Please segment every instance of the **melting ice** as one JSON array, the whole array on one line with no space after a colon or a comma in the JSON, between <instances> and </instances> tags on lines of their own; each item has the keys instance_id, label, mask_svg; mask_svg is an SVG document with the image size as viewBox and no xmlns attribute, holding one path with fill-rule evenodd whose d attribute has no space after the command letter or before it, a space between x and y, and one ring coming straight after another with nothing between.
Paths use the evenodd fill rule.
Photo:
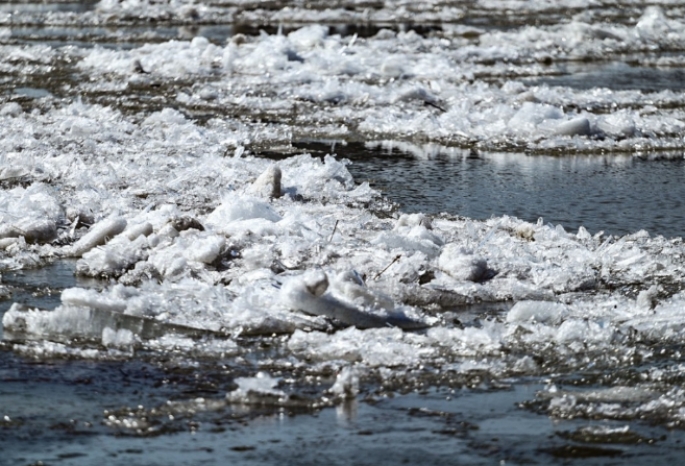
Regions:
<instances>
[{"instance_id":1,"label":"melting ice","mask_svg":"<svg viewBox=\"0 0 685 466\"><path fill-rule=\"evenodd\" d=\"M491 352L519 342L570 345L590 341L598 345L616 345L637 330L644 338L674 338L677 342L683 321L677 314L683 298L677 286L683 275L681 239L652 238L644 231L616 239L581 229L574 233L544 223L533 224L504 216L483 222L394 212L368 185L355 185L343 161L300 155L276 162L244 155L225 154L226 141L241 138L217 123L201 127L171 109L154 113L140 123L109 109L76 102L56 112L61 118L22 114L7 118L8 126L43 125L41 147L51 147L53 138L69 138L73 150L28 159L23 168L32 183L4 190L4 269L32 266L65 257L78 257L76 273L111 280L103 289L68 289L62 293L62 304L54 311L25 311L16 306L3 317L5 330L45 336L65 334L100 339L109 324L135 332L134 322L151 321L225 336L297 332L297 342L311 337L310 348L318 344L317 332L354 324L359 327L401 326L394 316L430 329L414 335L390 328L378 330L379 339L393 341L395 356L386 363L405 366L402 348L407 344L414 361L433 357L436 348L448 348L451 359L484 345ZM453 328L445 323L443 313L473 302L517 302L508 314L482 327ZM339 337L359 339L354 360L372 360L378 356L365 350L369 332L357 330L325 336L329 348ZM98 133L54 132L52 126L72 127L99 127ZM330 357L350 357L342 341ZM137 341L108 333L107 341ZM107 316L99 325L93 311ZM110 321L117 314L132 318Z\"/></svg>"},{"instance_id":2,"label":"melting ice","mask_svg":"<svg viewBox=\"0 0 685 466\"><path fill-rule=\"evenodd\" d=\"M32 64L36 73L58 58L73 60L81 99L62 100L50 95L28 106L6 101L0 109L0 270L18 270L73 257L78 275L101 279L97 288L67 288L55 310L28 309L16 303L2 318L5 338L17 342L17 351L40 353L78 351L77 341L96 345L102 358L140 350L193 352L206 356L244 353L239 340L245 336L286 335L272 364L291 367L329 364L342 371L332 393L344 396L356 393L363 370L376 370L388 377L410 368L434 367L445 372L485 371L496 377L537 374L594 364L607 368L651 357L651 343L683 345L685 249L680 238L654 237L644 230L620 238L504 216L484 221L398 212L367 184L356 185L343 160L299 154L276 162L252 156L251 148L289 146L292 138L306 134L317 138L431 140L463 148L634 152L651 148L683 150L682 93L571 89L527 84L522 79L546 74L548 58L553 64L580 61L604 51L616 54L662 48L685 50L685 26L650 6L634 25L585 23L582 12L566 24L503 31L475 30L436 37L384 30L369 38L340 36L321 26L308 26L289 33L237 38L219 46L202 37L120 49L4 45L3 67L15 73L19 61ZM150 112L118 108L106 95L164 87L164 107ZM602 397L550 394L549 410L569 415ZM282 396L270 378L240 380L236 397L250 390ZM468 313L468 305L494 302L500 312L485 319ZM91 15L126 11L133 2L104 2ZM659 410L638 391L631 394L637 411ZM173 11L201 16L211 9L187 4ZM678 406L685 406L681 392L666 394ZM251 124L254 114L273 122ZM201 121L195 114L215 115Z\"/></svg>"}]
</instances>

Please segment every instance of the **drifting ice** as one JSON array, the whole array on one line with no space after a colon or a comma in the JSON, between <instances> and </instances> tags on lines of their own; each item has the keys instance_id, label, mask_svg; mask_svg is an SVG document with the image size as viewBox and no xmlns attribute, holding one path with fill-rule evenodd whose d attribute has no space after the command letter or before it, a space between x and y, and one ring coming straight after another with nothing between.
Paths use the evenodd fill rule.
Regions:
<instances>
[{"instance_id":1,"label":"drifting ice","mask_svg":"<svg viewBox=\"0 0 685 466\"><path fill-rule=\"evenodd\" d=\"M294 154L291 142L299 137L340 140L394 138L394 145L426 158L439 153L434 144L421 149L406 142L422 139L451 144L444 150L454 161L468 156L466 148L588 152L683 148L683 98L680 93L574 89L526 83L511 76L511 69L533 77L545 75L544 60L563 64L594 57L608 48L618 54L659 48L681 50L685 45L685 26L650 6L635 26L584 23L582 14L563 25L502 31L454 28L453 35L421 37L415 33L384 30L370 38L344 37L314 25L289 34L237 37L222 46L203 38L146 45L126 50L2 46L36 66L47 66L57 59L76 63L77 91L85 96L154 87L173 81L193 84L168 89L175 107L131 116L109 106L45 98L50 105L34 110L9 101L0 108L0 271L37 267L66 257L75 260L77 274L103 279L97 289L65 289L56 310L27 309L15 304L2 316L5 338L95 342L108 349L192 347L199 352L242 351L233 340L249 335L285 334L282 362L355 363L372 367L417 367L426 364L457 372L488 370L497 375L539 371L543 365L521 351L543 347L551 360L587 351L613 365L609 353L632 354L638 342L683 343L685 294L675 285L685 280L683 241L638 233L619 238L505 217L476 221L454 217L398 214L369 184L356 185L343 160L299 154L274 162L251 156L253 147L284 148ZM151 18L169 5L160 2L102 2L92 15L94 20L141 3ZM346 397L358 391L357 371L342 371L332 393ZM239 390L276 391L272 380L242 381ZM199 124L186 116L196 112L222 116ZM11 72L26 63L9 59L3 63ZM678 66L677 53L657 59ZM241 117L236 119L218 111L228 107ZM491 313L478 314L470 305L485 306ZM487 82L473 78L484 73L492 79ZM201 338L216 344L193 346ZM245 123L254 117L271 123Z\"/></svg>"}]
</instances>

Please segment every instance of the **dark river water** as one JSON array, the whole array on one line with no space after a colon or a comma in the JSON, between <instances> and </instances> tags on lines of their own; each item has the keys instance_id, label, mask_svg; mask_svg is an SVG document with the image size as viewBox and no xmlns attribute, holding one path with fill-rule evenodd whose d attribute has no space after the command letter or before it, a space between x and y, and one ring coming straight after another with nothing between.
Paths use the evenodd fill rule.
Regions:
<instances>
[{"instance_id":1,"label":"dark river water","mask_svg":"<svg viewBox=\"0 0 685 466\"><path fill-rule=\"evenodd\" d=\"M605 88L615 90L639 90L645 92L656 92L668 90L677 91L685 89L685 70L678 68L673 69L644 66L638 66L621 62L613 62L608 64L604 63L592 65L584 64L563 65L559 67L559 75L529 81L535 84L546 84L552 86L566 86L579 89Z\"/></svg>"},{"instance_id":2,"label":"dark river water","mask_svg":"<svg viewBox=\"0 0 685 466\"><path fill-rule=\"evenodd\" d=\"M302 144L304 148L321 153L334 152L353 161L348 168L359 182L367 181L401 206L404 211L436 214L445 213L484 220L494 216L510 215L534 223L541 217L544 222L562 226L568 231L576 231L583 225L592 235L603 230L605 234L624 235L643 229L654 235L681 237L685 232L685 160L682 154L653 154L649 157L611 155L554 156L529 155L517 153L495 154L438 155L429 159L417 158L406 152L378 146L372 148L359 144L340 145Z\"/></svg>"}]
</instances>

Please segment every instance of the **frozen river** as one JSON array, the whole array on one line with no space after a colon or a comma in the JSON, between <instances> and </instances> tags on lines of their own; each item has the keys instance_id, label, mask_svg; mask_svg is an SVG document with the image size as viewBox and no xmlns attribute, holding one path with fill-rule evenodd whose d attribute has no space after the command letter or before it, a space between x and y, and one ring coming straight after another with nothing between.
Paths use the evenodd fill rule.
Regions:
<instances>
[{"instance_id":1,"label":"frozen river","mask_svg":"<svg viewBox=\"0 0 685 466\"><path fill-rule=\"evenodd\" d=\"M312 2L103 0L99 2L3 3L0 7L0 435L1 464L367 464L532 464L569 463L672 464L681 458L685 414L684 370L685 222L684 7L678 2L512 1L418 2L349 0Z\"/></svg>"}]
</instances>

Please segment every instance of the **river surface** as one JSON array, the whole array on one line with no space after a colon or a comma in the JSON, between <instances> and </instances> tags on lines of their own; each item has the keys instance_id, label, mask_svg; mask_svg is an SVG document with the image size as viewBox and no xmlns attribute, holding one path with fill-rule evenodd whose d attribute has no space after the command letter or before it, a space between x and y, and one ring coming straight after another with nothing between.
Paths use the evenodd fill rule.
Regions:
<instances>
[{"instance_id":1,"label":"river surface","mask_svg":"<svg viewBox=\"0 0 685 466\"><path fill-rule=\"evenodd\" d=\"M436 214L445 213L483 220L508 214L534 223L541 218L546 223L558 224L572 232L583 226L593 234L603 231L607 234L622 235L645 229L651 234L669 237L681 237L685 231L685 161L681 154L650 154L655 160L631 156L606 156L598 155L561 157L544 155L469 153L455 157L435 150L433 158L420 158L399 150L391 143L371 148L360 145L319 147L321 152L334 152L353 161L349 168L358 181L367 181L400 205L404 211ZM305 148L313 149L312 145L302 144Z\"/></svg>"},{"instance_id":2,"label":"river surface","mask_svg":"<svg viewBox=\"0 0 685 466\"><path fill-rule=\"evenodd\" d=\"M544 8L543 4L517 15L496 2L465 2L465 13L429 7L383 7L380 2L332 2L283 8L282 2L199 2L200 6L146 2L141 10L90 2L8 3L0 5L2 47L10 54L0 75L2 103L19 103L26 114L41 115L74 101L111 107L137 122L164 108L174 108L193 121L235 118L234 125L271 125L235 149L278 160L300 152L349 160L348 168L357 183L369 182L402 212L485 220L507 216L530 222L557 225L574 234L582 226L592 234L618 237L644 230L653 238L661 235L676 244L685 231L685 160L677 119L682 116L683 71L677 39L664 45L650 35L643 46L626 51L614 43L616 31L601 29L607 23L633 28L643 13L643 5ZM335 357L330 365L292 356L287 335L238 336L225 354L179 346L172 350L115 348L91 340L34 334L24 339L0 341L0 465L39 465L324 464L341 465L442 464L674 464L681 460L685 439L682 391L685 345L677 340L632 340L614 354L589 339L574 341L567 353L548 355L546 345L514 346L514 354L475 353L408 366L379 364L365 372L354 395L335 402L329 390L347 362ZM520 78L522 87L542 86L554 108L569 107L565 92L580 100L612 91L626 92L615 99L621 110L645 109L644 115L668 113L663 122L638 124L614 133L592 120L588 142L561 138L548 151L524 130L520 140L497 142L495 124L460 138L427 143L423 134L380 124L370 132L339 130L363 111L346 103L366 100L320 89L307 93L308 76L292 85L299 99L294 107L268 83L245 83L249 103L221 100L234 83L216 80L213 67L180 78L168 75L144 81L149 63L137 61L133 80L120 83L117 67L89 75L75 64L95 48L123 51L201 36L220 46L243 34L249 38L292 32L311 23L322 24L352 43L359 38L403 36L463 41L462 47L479 47L465 82L504 87L507 80ZM117 280L76 278L77 261L43 254L35 267L16 266L1 273L0 318L16 303L46 310L58 308L64 289L106 290ZM541 27L567 24L571 18L590 26L593 38L605 41L583 56L582 42L571 47L579 57L491 55L491 48L477 44L479 35ZM495 301L450 308L441 322L444 327L481 330L493 322L504 325L511 300ZM290 395L285 402L265 395L230 403L226 396L266 372ZM652 283L629 281L601 288L572 290L586 297L615 291L632 299ZM360 83L401 83L413 76L383 63L388 75L363 75ZM684 286L675 273L665 279L658 299L668 300ZM665 144L640 150L620 142L640 133ZM433 113L407 123L433 121L446 111L442 102L418 95ZM22 173L1 178L3 191L32 182ZM330 121L308 110L296 116L298 105L331 110ZM88 151L88 145L57 142L58 152ZM663 5L669 19L681 15L681 6ZM41 58L33 46L48 46L59 52ZM286 63L305 60L288 49ZM11 147L18 153L31 148L31 141ZM605 101L590 109L606 115ZM404 102L399 90L388 102ZM662 35L677 34L669 22ZM109 141L125 152L127 142ZM420 44L417 54L436 51ZM388 342L377 340L378 352Z\"/></svg>"}]
</instances>

